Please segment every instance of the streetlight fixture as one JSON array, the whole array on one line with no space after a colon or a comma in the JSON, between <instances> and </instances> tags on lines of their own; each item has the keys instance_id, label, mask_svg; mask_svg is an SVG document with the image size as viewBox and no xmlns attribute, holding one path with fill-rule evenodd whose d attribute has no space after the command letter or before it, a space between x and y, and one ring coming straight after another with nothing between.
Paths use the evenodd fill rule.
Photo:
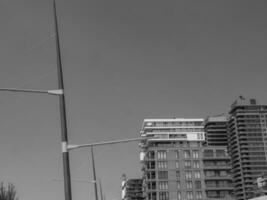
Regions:
<instances>
[{"instance_id":1,"label":"streetlight fixture","mask_svg":"<svg viewBox=\"0 0 267 200\"><path fill-rule=\"evenodd\" d=\"M35 90L29 89L25 90L27 89L10 88L0 88L0 91L18 92L27 93L40 93L55 95L63 95L63 91L62 89L52 90Z\"/></svg>"},{"instance_id":2,"label":"streetlight fixture","mask_svg":"<svg viewBox=\"0 0 267 200\"><path fill-rule=\"evenodd\" d=\"M27 93L47 94L54 95L58 95L60 99L61 123L61 128L63 132L62 133L62 149L64 177L65 193L65 200L70 200L72 199L71 194L71 181L69 163L69 150L72 150L82 148L90 147L91 149L92 160L93 164L93 168L94 180L89 182L94 183L95 195L96 200L98 200L97 189L97 180L96 176L94 159L93 148L95 146L99 146L108 145L112 144L125 143L144 140L144 137L134 138L119 140L108 141L92 143L82 144L79 145L75 144L68 144L67 142L67 138L65 134L67 134L66 118L65 105L65 101L61 99L64 95L63 89L49 90L38 90L28 89L8 88L0 88L0 91L14 92ZM101 199L103 200L102 186L100 180L99 181L101 193Z\"/></svg>"},{"instance_id":3,"label":"streetlight fixture","mask_svg":"<svg viewBox=\"0 0 267 200\"><path fill-rule=\"evenodd\" d=\"M95 200L98 200L98 193L97 184L97 180L99 180L100 194L101 200L103 200L104 197L103 196L102 185L100 179L97 179L96 176L95 163L94 158L94 154L93 147L96 146L107 145L112 144L123 143L135 141L140 141L144 139L144 138L140 137L142 138L125 139L123 140L109 141L103 142L93 143L78 145L68 145L68 149L71 150L81 148L90 147L91 151L92 166L93 170L93 176L95 196Z\"/></svg>"},{"instance_id":4,"label":"streetlight fixture","mask_svg":"<svg viewBox=\"0 0 267 200\"><path fill-rule=\"evenodd\" d=\"M86 147L91 147L95 146L111 144L120 143L143 140L145 138L136 138L123 140L94 143L89 144L75 145L69 145L68 142L67 121L66 118L66 108L64 90L63 72L62 67L61 54L59 36L58 25L56 5L56 0L53 0L53 12L54 16L55 34L57 59L57 63L58 85L59 89L49 90L38 90L30 89L8 88L0 88L0 91L16 92L27 93L35 93L44 94L57 95L59 98L60 115L61 127L61 135L62 149L63 167L64 189L65 196L65 200L72 200L71 179L70 171L69 156L69 150ZM93 178L96 180L96 177ZM101 194L102 199L103 195Z\"/></svg>"},{"instance_id":5,"label":"streetlight fixture","mask_svg":"<svg viewBox=\"0 0 267 200\"><path fill-rule=\"evenodd\" d=\"M78 145L74 144L71 144L67 145L67 149L70 150L81 148L96 146L100 146L112 144L122 143L126 143L135 141L139 141L144 140L144 137L141 137L137 138L125 139L121 140L107 141L94 143L82 144Z\"/></svg>"},{"instance_id":6,"label":"streetlight fixture","mask_svg":"<svg viewBox=\"0 0 267 200\"><path fill-rule=\"evenodd\" d=\"M57 17L56 4L56 0L53 0L53 10L54 18L56 46L57 60L58 85L59 89L51 90L31 90L11 88L1 88L0 91L18 92L29 93L41 93L54 95L58 95L59 97L60 114L61 126L61 136L62 148L63 166L64 184L65 200L72 200L71 187L70 167L69 164L69 154L67 146L68 146L67 120L66 119L66 109L64 91L64 86L63 75L61 57L60 45L58 29Z\"/></svg>"}]
</instances>

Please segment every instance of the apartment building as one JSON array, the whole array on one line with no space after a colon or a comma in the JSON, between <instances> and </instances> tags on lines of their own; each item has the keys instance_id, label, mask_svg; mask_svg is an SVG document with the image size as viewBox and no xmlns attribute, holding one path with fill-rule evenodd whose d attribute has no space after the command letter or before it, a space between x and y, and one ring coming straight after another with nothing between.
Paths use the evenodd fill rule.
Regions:
<instances>
[{"instance_id":1,"label":"apartment building","mask_svg":"<svg viewBox=\"0 0 267 200\"><path fill-rule=\"evenodd\" d=\"M234 184L234 193L237 200L246 200L252 198L254 193L254 186L256 179L264 173L267 173L267 105L259 105L255 99L245 99L241 97L232 104L231 109L229 113L228 134L228 147L231 158L232 171Z\"/></svg>"},{"instance_id":2,"label":"apartment building","mask_svg":"<svg viewBox=\"0 0 267 200\"><path fill-rule=\"evenodd\" d=\"M231 160L227 150L228 142L228 135L227 128L228 120L225 115L218 115L216 116L210 116L206 118L204 128L205 126L205 144L203 156L204 171L205 179L206 191L206 195L208 200L229 200L233 199L233 181L231 175Z\"/></svg>"},{"instance_id":3,"label":"apartment building","mask_svg":"<svg viewBox=\"0 0 267 200\"><path fill-rule=\"evenodd\" d=\"M142 166L144 185L144 192L146 200L206 200L205 187L205 183L202 159L203 159L203 152L204 132L203 119L180 119L174 118L172 119L145 119L142 126L141 135L145 138L140 145L142 149L142 156L141 156L143 167Z\"/></svg>"},{"instance_id":4,"label":"apartment building","mask_svg":"<svg viewBox=\"0 0 267 200\"><path fill-rule=\"evenodd\" d=\"M231 174L231 168L230 157L227 152L227 148L222 146L212 146L208 147L204 147L203 151L203 163L204 167L203 167L205 178L204 176L205 182L207 200L232 200L233 198L233 186Z\"/></svg>"},{"instance_id":5,"label":"apartment building","mask_svg":"<svg viewBox=\"0 0 267 200\"><path fill-rule=\"evenodd\" d=\"M224 115L220 115L216 116L210 116L206 118L205 123L205 144L208 146L222 146L227 147L228 143L227 135L227 126L228 120L226 116Z\"/></svg>"}]
</instances>

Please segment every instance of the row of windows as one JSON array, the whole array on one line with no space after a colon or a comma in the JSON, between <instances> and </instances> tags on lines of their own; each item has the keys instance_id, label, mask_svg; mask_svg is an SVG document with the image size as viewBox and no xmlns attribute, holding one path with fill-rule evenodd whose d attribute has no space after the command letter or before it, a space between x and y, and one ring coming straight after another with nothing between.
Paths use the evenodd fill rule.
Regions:
<instances>
[{"instance_id":1,"label":"row of windows","mask_svg":"<svg viewBox=\"0 0 267 200\"><path fill-rule=\"evenodd\" d=\"M167 192L159 192L159 200L169 200L169 193ZM194 192L192 191L188 191L184 194L186 195L186 199L184 200L194 200ZM154 200L158 199L156 197L156 195L157 197L156 192L151 192L153 193L148 193L148 200ZM201 191L197 191L196 193L195 191L195 199L198 200L202 200L203 198L202 192ZM181 192L177 192L177 200L182 200L182 196Z\"/></svg>"},{"instance_id":2,"label":"row of windows","mask_svg":"<svg viewBox=\"0 0 267 200\"><path fill-rule=\"evenodd\" d=\"M186 200L193 200L194 199L194 195L193 191L187 191L186 194ZM201 200L202 198L202 192L201 191L197 191L195 194L195 199L197 200ZM178 200L182 200L182 199L180 194L176 195L178 196Z\"/></svg>"},{"instance_id":3,"label":"row of windows","mask_svg":"<svg viewBox=\"0 0 267 200\"><path fill-rule=\"evenodd\" d=\"M196 159L200 157L199 151L197 150L191 150L193 151L188 150L184 150L183 153L183 158L194 158ZM167 159L167 151L165 150L158 150L156 156L157 154L157 159ZM150 159L155 159L155 153L154 151L150 151L148 152L147 153L147 158ZM175 155L176 159L177 159L181 158L180 151L175 151Z\"/></svg>"},{"instance_id":4,"label":"row of windows","mask_svg":"<svg viewBox=\"0 0 267 200\"><path fill-rule=\"evenodd\" d=\"M188 190L193 189L193 182L191 181L186 181L186 189ZM201 189L201 181L195 181L195 189Z\"/></svg>"},{"instance_id":5,"label":"row of windows","mask_svg":"<svg viewBox=\"0 0 267 200\"><path fill-rule=\"evenodd\" d=\"M200 168L200 161L198 160L192 160L194 161L188 160L184 160L186 161L183 161L184 168L196 168L196 169ZM167 161L158 161L157 164L158 169L167 169L168 167ZM155 169L155 162L148 162L147 164L147 168L150 169ZM182 161L175 161L175 168L177 169L181 167Z\"/></svg>"},{"instance_id":6,"label":"row of windows","mask_svg":"<svg viewBox=\"0 0 267 200\"><path fill-rule=\"evenodd\" d=\"M202 156L207 157L215 157L215 156L216 155L216 157L225 157L228 156L227 151L223 149L216 150L215 152L214 151L213 149L205 149L204 151L204 155ZM217 154L214 154L214 153L217 152L215 153Z\"/></svg>"},{"instance_id":7,"label":"row of windows","mask_svg":"<svg viewBox=\"0 0 267 200\"><path fill-rule=\"evenodd\" d=\"M169 200L169 193L167 192L159 192L159 200Z\"/></svg>"},{"instance_id":8,"label":"row of windows","mask_svg":"<svg viewBox=\"0 0 267 200\"><path fill-rule=\"evenodd\" d=\"M191 178L199 179L201 178L201 174L199 170L195 170L197 171L185 171L184 175L186 179L193 179ZM176 171L176 178L179 179L181 178L181 175L179 171Z\"/></svg>"},{"instance_id":9,"label":"row of windows","mask_svg":"<svg viewBox=\"0 0 267 200\"><path fill-rule=\"evenodd\" d=\"M208 187L215 187L213 188L218 187L232 187L231 182L232 181L219 180L221 181L206 181L206 184L204 184Z\"/></svg>"},{"instance_id":10,"label":"row of windows","mask_svg":"<svg viewBox=\"0 0 267 200\"><path fill-rule=\"evenodd\" d=\"M230 193L227 191L218 191L220 192L216 191L207 191L207 197L210 198L224 198L230 196Z\"/></svg>"},{"instance_id":11,"label":"row of windows","mask_svg":"<svg viewBox=\"0 0 267 200\"><path fill-rule=\"evenodd\" d=\"M201 181L186 181L186 184L185 185L187 190L192 190L194 188L198 190L201 189ZM158 182L158 189L161 190L168 190L168 181L162 181ZM156 183L155 181L153 182L148 182L147 185L148 189L151 190L155 190L156 188ZM179 181L177 181L177 190L181 190L182 189L181 186L181 182Z\"/></svg>"},{"instance_id":12,"label":"row of windows","mask_svg":"<svg viewBox=\"0 0 267 200\"><path fill-rule=\"evenodd\" d=\"M174 127L176 128L172 127L174 128L168 128L152 129L146 129L145 133L146 132L147 133L151 133L166 132L170 133L171 131L171 133L180 132L203 132L204 130L204 128L186 128Z\"/></svg>"},{"instance_id":13,"label":"row of windows","mask_svg":"<svg viewBox=\"0 0 267 200\"><path fill-rule=\"evenodd\" d=\"M204 161L204 166L208 167L209 166L230 166L230 163L227 161Z\"/></svg>"},{"instance_id":14,"label":"row of windows","mask_svg":"<svg viewBox=\"0 0 267 200\"><path fill-rule=\"evenodd\" d=\"M155 141L149 145L152 147L165 147L163 148L170 147L168 148L173 147L182 147L184 148L191 147L193 148L202 147L202 142L198 141L181 141L177 142L179 141L173 142L169 141L167 142L161 142L163 141L157 142ZM154 135L150 136L153 137L154 137ZM149 136L148 134L147 136Z\"/></svg>"},{"instance_id":15,"label":"row of windows","mask_svg":"<svg viewBox=\"0 0 267 200\"><path fill-rule=\"evenodd\" d=\"M224 177L228 175L228 172L223 170L219 171L214 171L209 170L205 171L205 176L210 177Z\"/></svg>"},{"instance_id":16,"label":"row of windows","mask_svg":"<svg viewBox=\"0 0 267 200\"><path fill-rule=\"evenodd\" d=\"M194 170L196 171L185 171L184 173L184 177L187 179L193 179L191 178L200 179L201 177L201 172L198 170ZM168 179L168 171L158 171L158 179L165 180L163 179ZM154 171L148 171L146 177L147 175L147 179L156 179L156 172ZM218 175L213 171L207 171L206 174L206 176L213 176ZM180 171L176 171L176 179L180 179L181 177L181 175ZM222 176L224 176L224 171L221 171L219 175ZM228 174L225 171L226 175Z\"/></svg>"}]
</instances>

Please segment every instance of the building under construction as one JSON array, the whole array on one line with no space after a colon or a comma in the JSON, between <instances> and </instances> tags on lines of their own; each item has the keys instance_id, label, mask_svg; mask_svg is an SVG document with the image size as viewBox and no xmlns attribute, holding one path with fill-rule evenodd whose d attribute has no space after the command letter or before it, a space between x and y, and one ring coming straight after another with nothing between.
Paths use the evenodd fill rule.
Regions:
<instances>
[{"instance_id":1,"label":"building under construction","mask_svg":"<svg viewBox=\"0 0 267 200\"><path fill-rule=\"evenodd\" d=\"M143 180L141 179L127 179L125 175L123 175L122 178L122 200L143 200Z\"/></svg>"}]
</instances>

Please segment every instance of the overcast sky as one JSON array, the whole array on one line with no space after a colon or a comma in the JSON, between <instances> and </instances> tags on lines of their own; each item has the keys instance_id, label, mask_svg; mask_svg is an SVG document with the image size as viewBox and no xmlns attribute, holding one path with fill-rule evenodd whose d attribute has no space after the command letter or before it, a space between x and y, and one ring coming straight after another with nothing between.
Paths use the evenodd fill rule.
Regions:
<instances>
[{"instance_id":1,"label":"overcast sky","mask_svg":"<svg viewBox=\"0 0 267 200\"><path fill-rule=\"evenodd\" d=\"M69 134L70 144L76 144L138 137L143 118L186 117L199 118L228 112L230 104L240 95L257 98L262 104L267 104L266 80L267 70L267 2L263 0L226 0L222 1L156 0L57 0L64 72ZM62 165L60 135L60 124L57 97L37 94L13 94L1 92L0 107L0 181L15 183L21 200L64 200L63 183L57 180L62 180ZM54 37L54 30L51 0L0 0L0 87L18 87L36 89L56 89L56 59ZM130 178L137 178L141 176L137 143L99 147L95 149L96 168L98 177L102 180L103 188L107 200L120 199L121 176L124 172ZM92 179L91 164L89 150L83 149L70 153L72 179L88 180ZM73 181L73 199L93 199L93 185Z\"/></svg>"}]
</instances>

